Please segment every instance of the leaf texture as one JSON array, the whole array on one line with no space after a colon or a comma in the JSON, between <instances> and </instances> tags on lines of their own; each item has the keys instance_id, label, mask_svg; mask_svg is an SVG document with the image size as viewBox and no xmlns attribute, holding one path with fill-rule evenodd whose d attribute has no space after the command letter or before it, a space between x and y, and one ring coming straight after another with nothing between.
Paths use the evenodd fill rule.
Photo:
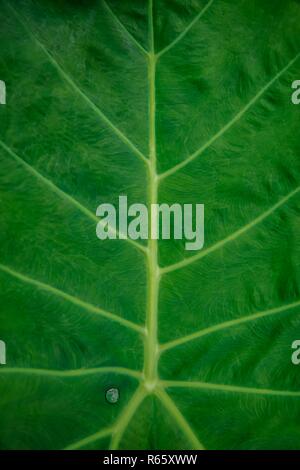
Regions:
<instances>
[{"instance_id":1,"label":"leaf texture","mask_svg":"<svg viewBox=\"0 0 300 470\"><path fill-rule=\"evenodd\" d=\"M299 198L300 188L299 108L291 104L291 83L300 76L300 4L298 0L184 0L42 0L1 1L0 77L7 85L7 104L0 107L0 247L1 338L7 345L7 364L0 366L1 449L299 449L300 388L299 371L291 362L291 345L300 330ZM183 241L98 240L95 233L97 205L106 202L117 205L119 195L127 195L130 203L205 203L205 247L199 252L185 252ZM117 387L121 397L114 406L104 399L107 388Z\"/></svg>"}]
</instances>

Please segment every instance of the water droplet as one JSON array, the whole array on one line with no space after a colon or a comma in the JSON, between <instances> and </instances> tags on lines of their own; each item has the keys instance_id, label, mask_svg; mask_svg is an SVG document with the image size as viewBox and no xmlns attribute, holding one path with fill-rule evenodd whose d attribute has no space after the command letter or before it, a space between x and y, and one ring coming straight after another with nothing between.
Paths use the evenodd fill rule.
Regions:
<instances>
[{"instance_id":1,"label":"water droplet","mask_svg":"<svg viewBox=\"0 0 300 470\"><path fill-rule=\"evenodd\" d=\"M107 390L105 396L108 403L113 404L117 403L119 399L120 395L119 390L116 388L111 388Z\"/></svg>"}]
</instances>

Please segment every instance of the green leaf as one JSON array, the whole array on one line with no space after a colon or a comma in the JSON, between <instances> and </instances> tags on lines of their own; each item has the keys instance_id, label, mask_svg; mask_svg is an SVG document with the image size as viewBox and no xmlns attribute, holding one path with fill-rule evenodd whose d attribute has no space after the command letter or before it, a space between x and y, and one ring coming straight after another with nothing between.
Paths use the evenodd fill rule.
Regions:
<instances>
[{"instance_id":1,"label":"green leaf","mask_svg":"<svg viewBox=\"0 0 300 470\"><path fill-rule=\"evenodd\" d=\"M1 339L7 345L7 365L0 365L1 449L299 449L300 387L299 371L291 361L291 344L300 335L299 140L300 108L291 103L292 83L300 74L300 3L295 0L175 0L1 1L0 77L7 85L6 105L0 105L0 241ZM205 203L205 247L199 252L186 252L181 241L98 240L96 236L96 207L103 202L117 204L119 195L127 195L130 203Z\"/></svg>"}]
</instances>

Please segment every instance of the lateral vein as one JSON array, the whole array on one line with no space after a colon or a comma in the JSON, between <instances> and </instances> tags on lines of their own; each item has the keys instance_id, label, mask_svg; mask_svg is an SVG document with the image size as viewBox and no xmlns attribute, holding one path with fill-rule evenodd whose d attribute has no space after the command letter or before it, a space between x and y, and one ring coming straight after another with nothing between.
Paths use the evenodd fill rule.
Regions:
<instances>
[{"instance_id":1,"label":"lateral vein","mask_svg":"<svg viewBox=\"0 0 300 470\"><path fill-rule=\"evenodd\" d=\"M136 324L117 315L103 309L95 306L89 303L71 295L63 291L42 282L31 278L14 270L6 265L0 264L0 270L26 283L34 286L39 289L43 290L70 302L75 305L84 309L90 312L98 315L120 324L130 329L138 332L144 334L144 328Z\"/></svg>"},{"instance_id":2,"label":"lateral vein","mask_svg":"<svg viewBox=\"0 0 300 470\"><path fill-rule=\"evenodd\" d=\"M164 390L158 388L155 392L157 396L168 411L169 413L174 419L178 424L180 428L188 438L194 450L203 450L205 449L202 443L200 442L189 424L174 402Z\"/></svg>"},{"instance_id":3,"label":"lateral vein","mask_svg":"<svg viewBox=\"0 0 300 470\"><path fill-rule=\"evenodd\" d=\"M81 97L94 112L105 122L107 126L111 128L114 132L133 152L137 156L148 166L149 163L147 158L143 154L123 132L119 129L87 95L83 92L66 71L61 67L54 57L47 49L39 40L28 26L27 22L11 5L7 4L7 6L12 12L16 17L33 40L40 48L44 53L62 78L66 81L73 90L81 96Z\"/></svg>"},{"instance_id":4,"label":"lateral vein","mask_svg":"<svg viewBox=\"0 0 300 470\"><path fill-rule=\"evenodd\" d=\"M167 46L160 51L157 55L158 59L160 57L168 51L177 44L200 19L210 7L214 1L215 0L209 0L207 4L196 16L186 28L173 41Z\"/></svg>"},{"instance_id":5,"label":"lateral vein","mask_svg":"<svg viewBox=\"0 0 300 470\"><path fill-rule=\"evenodd\" d=\"M141 385L135 392L128 403L123 410L115 426L110 447L111 450L117 450L120 442L124 433L135 413L144 399L146 395L144 388Z\"/></svg>"},{"instance_id":6,"label":"lateral vein","mask_svg":"<svg viewBox=\"0 0 300 470\"><path fill-rule=\"evenodd\" d=\"M14 367L6 368L8 367L2 367L0 370L0 377L3 373L4 375L23 374L34 375L50 377L67 377L65 378L74 377L79 377L91 375L112 373L113 374L117 374L129 376L135 378L139 380L142 376L141 372L121 367L108 367L88 368L84 368L68 370L62 370L40 369L36 368Z\"/></svg>"},{"instance_id":7,"label":"lateral vein","mask_svg":"<svg viewBox=\"0 0 300 470\"><path fill-rule=\"evenodd\" d=\"M233 241L251 229L264 220L299 192L300 186L298 187L280 200L274 205L266 211L256 218L232 234L226 237L205 250L201 251L197 254L181 261L165 267L161 269L161 274L166 274L185 267L191 264L215 251L222 247L228 243Z\"/></svg>"},{"instance_id":8,"label":"lateral vein","mask_svg":"<svg viewBox=\"0 0 300 470\"><path fill-rule=\"evenodd\" d=\"M300 300L292 303L278 307L259 312L242 317L217 324L207 328L203 329L191 334L166 343L160 346L160 351L163 352L192 341L221 330L236 326L237 325L253 321L258 319L277 314L281 313L294 308L300 306Z\"/></svg>"},{"instance_id":9,"label":"lateral vein","mask_svg":"<svg viewBox=\"0 0 300 470\"><path fill-rule=\"evenodd\" d=\"M165 179L184 167L199 156L213 144L217 140L222 136L236 123L240 120L243 116L259 99L294 63L299 59L300 53L298 53L290 62L269 81L249 102L241 111L237 113L233 119L232 119L219 131L202 146L192 154L184 160L178 164L166 171L160 174L159 177L160 180Z\"/></svg>"},{"instance_id":10,"label":"lateral vein","mask_svg":"<svg viewBox=\"0 0 300 470\"><path fill-rule=\"evenodd\" d=\"M113 434L113 428L106 428L102 430L87 437L75 442L64 449L62 450L75 450L83 447L96 441L109 436Z\"/></svg>"},{"instance_id":11,"label":"lateral vein","mask_svg":"<svg viewBox=\"0 0 300 470\"><path fill-rule=\"evenodd\" d=\"M148 51L141 45L129 31L121 21L112 9L108 4L106 0L103 0L103 4L104 4L107 10L110 14L114 20L121 28L125 33L137 47L139 49L146 55L148 55Z\"/></svg>"},{"instance_id":12,"label":"lateral vein","mask_svg":"<svg viewBox=\"0 0 300 470\"><path fill-rule=\"evenodd\" d=\"M201 389L205 389L217 391L229 392L251 394L272 395L277 396L281 396L300 397L300 392L298 391L281 390L263 389L258 388L229 385L210 383L203 382L183 381L162 381L162 385L167 388L178 388Z\"/></svg>"},{"instance_id":13,"label":"lateral vein","mask_svg":"<svg viewBox=\"0 0 300 470\"><path fill-rule=\"evenodd\" d=\"M9 147L2 141L0 139L0 146L16 160L20 164L29 172L33 175L39 180L62 198L66 200L73 205L94 222L99 223L103 225L103 222L99 218L72 196L62 190L57 186L50 180L44 176L33 167L20 157ZM147 252L147 248L133 240L129 238L123 239L137 248L143 252ZM109 230L117 236L121 236L121 233L109 226Z\"/></svg>"}]
</instances>

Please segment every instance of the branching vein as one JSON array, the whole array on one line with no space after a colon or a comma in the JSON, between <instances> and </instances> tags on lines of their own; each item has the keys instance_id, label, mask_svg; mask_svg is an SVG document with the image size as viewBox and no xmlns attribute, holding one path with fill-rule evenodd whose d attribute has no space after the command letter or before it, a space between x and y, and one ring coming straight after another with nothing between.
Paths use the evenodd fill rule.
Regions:
<instances>
[{"instance_id":1,"label":"branching vein","mask_svg":"<svg viewBox=\"0 0 300 470\"><path fill-rule=\"evenodd\" d=\"M185 267L195 262L217 250L221 248L227 244L235 240L257 225L262 222L274 212L299 193L300 189L299 185L295 190L291 191L288 195L279 200L278 202L249 223L244 226L232 234L204 250L195 255L161 269L161 274L166 274Z\"/></svg>"},{"instance_id":2,"label":"branching vein","mask_svg":"<svg viewBox=\"0 0 300 470\"><path fill-rule=\"evenodd\" d=\"M137 48L145 54L148 55L148 52L135 38L128 30L120 20L116 14L114 13L112 9L108 4L106 0L103 0L103 4L104 4L107 10L110 14L114 20L120 27L130 39L137 47Z\"/></svg>"},{"instance_id":3,"label":"branching vein","mask_svg":"<svg viewBox=\"0 0 300 470\"><path fill-rule=\"evenodd\" d=\"M163 352L192 341L200 338L215 332L236 326L245 323L257 320L266 317L282 313L300 306L300 300L292 303L284 305L274 308L259 312L239 318L238 318L214 325L210 327L197 331L191 334L174 340L164 344L160 348L161 352Z\"/></svg>"},{"instance_id":4,"label":"branching vein","mask_svg":"<svg viewBox=\"0 0 300 470\"><path fill-rule=\"evenodd\" d=\"M99 440L100 440L112 435L114 429L110 428L105 428L98 432L80 440L75 442L64 449L65 450L74 450L79 449Z\"/></svg>"},{"instance_id":5,"label":"branching vein","mask_svg":"<svg viewBox=\"0 0 300 470\"><path fill-rule=\"evenodd\" d=\"M146 395L144 388L140 386L132 397L131 399L125 407L118 420L114 428L114 432L113 434L110 448L113 450L117 450L124 433L136 411L144 399Z\"/></svg>"},{"instance_id":6,"label":"branching vein","mask_svg":"<svg viewBox=\"0 0 300 470\"><path fill-rule=\"evenodd\" d=\"M93 305L56 288L42 282L20 273L7 266L0 264L0 270L20 280L21 281L34 286L44 291L70 302L78 307L82 308L94 314L99 315L110 320L120 324L130 329L138 332L144 334L144 328L136 324L117 315L100 308Z\"/></svg>"},{"instance_id":7,"label":"branching vein","mask_svg":"<svg viewBox=\"0 0 300 470\"><path fill-rule=\"evenodd\" d=\"M129 401L124 407L115 424L69 445L66 449L78 449L111 435L111 449L118 449L124 434L136 412L150 391L154 393L187 438L192 448L200 450L205 449L190 425L165 389L172 388L201 389L225 392L279 396L300 397L300 392L296 391L264 389L194 381L159 380L157 369L159 356L157 335L158 325L158 306L160 279L163 275L188 266L238 238L264 220L300 191L300 185L259 216L219 242L195 255L166 267L159 269L157 240L150 238L147 249L133 240L127 239L133 245L147 254L148 282L148 296L145 328L108 311L93 305L45 283L18 272L10 267L0 264L1 271L37 288L61 298L77 306L144 335L144 367L142 372L120 367L104 367L68 370L57 370L14 367L0 369L0 374L28 374L51 377L78 377L96 374L123 374L134 378L141 382ZM153 15L153 0L149 0L149 52L138 42L122 23L107 3L103 0L106 9L119 27L146 56L148 61L149 101L149 158L146 158L124 133L112 123L99 107L94 104L60 65L55 58L37 38L26 22L11 5L7 5L61 76L70 86L118 137L124 143L147 165L149 180L149 204L156 204L158 199L158 185L159 181L175 173L200 155L237 122L256 102L300 57L300 53L269 81L238 114L200 148L182 162L158 176L157 172L156 151L156 91L155 87L157 60L178 43L213 4L214 0L210 0L202 10L176 39L158 53L155 53ZM300 300L289 304L218 324L166 343L160 347L161 352L171 349L214 332L282 312L300 306ZM31 173L57 194L73 204L97 224L100 220L88 209L71 196L67 194L22 159L4 143L0 141L0 146Z\"/></svg>"},{"instance_id":8,"label":"branching vein","mask_svg":"<svg viewBox=\"0 0 300 470\"><path fill-rule=\"evenodd\" d=\"M70 76L59 64L53 56L47 49L39 40L31 30L26 22L23 18L11 5L7 4L7 6L13 13L22 25L36 44L37 44L47 57L59 74L69 85L86 103L101 119L119 138L124 143L132 150L134 154L138 156L142 161L148 165L148 160L142 153L130 140L120 129L115 126L112 122L103 112L99 107L94 104L91 100L78 86Z\"/></svg>"},{"instance_id":9,"label":"branching vein","mask_svg":"<svg viewBox=\"0 0 300 470\"><path fill-rule=\"evenodd\" d=\"M88 368L84 368L68 370L62 370L40 369L32 368L10 367L6 367L4 368L0 368L0 375L12 375L16 374L33 375L49 377L55 377L66 378L79 377L91 375L102 374L117 374L129 376L140 380L141 376L142 376L141 372L121 367L106 367Z\"/></svg>"},{"instance_id":10,"label":"branching vein","mask_svg":"<svg viewBox=\"0 0 300 470\"><path fill-rule=\"evenodd\" d=\"M9 147L2 141L0 139L0 146L7 152L21 165L30 173L45 185L53 192L59 196L73 205L85 215L95 223L102 223L102 221L92 212L73 197L67 193L62 190L57 186L50 180L44 176L33 167L26 162L20 157ZM123 239L132 245L136 248L143 252L147 252L147 250L144 246L140 244L135 241L128 238ZM118 231L113 229L113 227L109 226L110 232L115 234L117 237L121 235Z\"/></svg>"},{"instance_id":11,"label":"branching vein","mask_svg":"<svg viewBox=\"0 0 300 470\"><path fill-rule=\"evenodd\" d=\"M159 174L159 179L161 180L170 176L178 171L194 160L210 147L211 145L221 137L235 124L240 120L243 116L267 91L300 57L300 53L298 53L291 61L270 80L249 102L241 111L237 113L235 117L231 120L219 131L202 146L192 154L184 160L178 164L163 173Z\"/></svg>"},{"instance_id":12,"label":"branching vein","mask_svg":"<svg viewBox=\"0 0 300 470\"><path fill-rule=\"evenodd\" d=\"M168 411L171 416L172 416L179 426L179 427L183 432L191 443L192 449L197 450L204 450L204 446L198 439L191 427L168 394L162 389L158 388L156 391L157 396Z\"/></svg>"},{"instance_id":13,"label":"branching vein","mask_svg":"<svg viewBox=\"0 0 300 470\"><path fill-rule=\"evenodd\" d=\"M253 394L268 395L290 397L300 397L300 391L279 390L265 389L239 386L219 384L209 383L204 382L182 381L163 381L162 384L164 387L169 388L175 387L176 388L199 389L204 389L216 391L227 392L241 393L248 394Z\"/></svg>"},{"instance_id":14,"label":"branching vein","mask_svg":"<svg viewBox=\"0 0 300 470\"><path fill-rule=\"evenodd\" d=\"M214 1L215 0L209 0L207 4L198 14L186 28L178 35L176 39L163 49L157 54L158 58L160 57L176 45L190 30L200 19L210 7Z\"/></svg>"}]
</instances>

